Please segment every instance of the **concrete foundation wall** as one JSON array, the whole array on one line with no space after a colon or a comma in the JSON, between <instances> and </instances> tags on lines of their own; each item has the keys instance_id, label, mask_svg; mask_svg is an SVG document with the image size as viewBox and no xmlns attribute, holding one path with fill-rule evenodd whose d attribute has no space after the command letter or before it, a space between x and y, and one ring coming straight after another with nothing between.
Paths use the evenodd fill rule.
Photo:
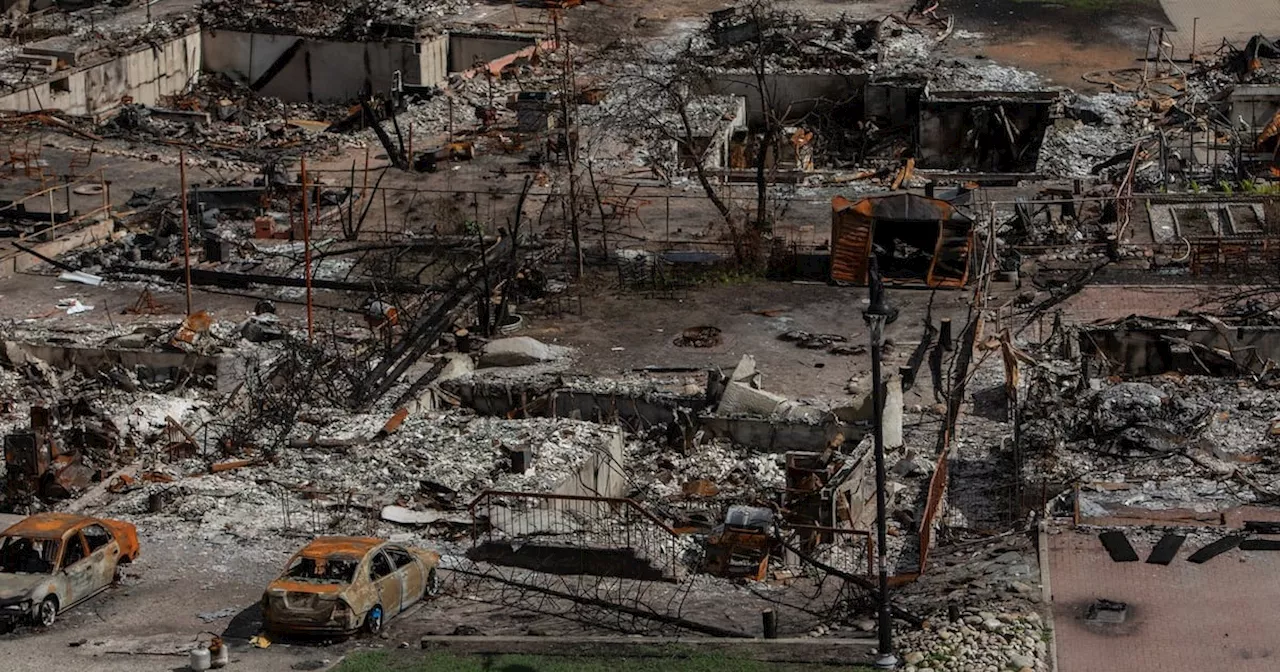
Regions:
<instances>
[{"instance_id":1,"label":"concrete foundation wall","mask_svg":"<svg viewBox=\"0 0 1280 672\"><path fill-rule=\"evenodd\" d=\"M392 86L394 73L399 71L406 85L440 85L446 81L446 57L448 38L442 35L419 43L403 41L366 42L345 42L303 38L302 43L275 76L260 89L261 94L292 102L345 102L356 98L366 86L378 93L386 93ZM254 83L301 39L294 36L206 30L202 35L203 70L225 74L243 83Z\"/></svg>"},{"instance_id":2,"label":"concrete foundation wall","mask_svg":"<svg viewBox=\"0 0 1280 672\"><path fill-rule=\"evenodd\" d=\"M1253 138L1268 124L1280 109L1280 87L1260 85L1242 85L1237 87L1231 92L1230 99L1231 107L1230 118L1234 120L1244 120L1251 128Z\"/></svg>"},{"instance_id":3,"label":"concrete foundation wall","mask_svg":"<svg viewBox=\"0 0 1280 672\"><path fill-rule=\"evenodd\" d=\"M109 220L92 223L72 232L61 235L57 240L36 244L32 240L23 241L28 247L48 257L56 257L69 251L96 242L106 241L114 230L114 222ZM0 280L43 263L39 258L25 252L19 251L0 259Z\"/></svg>"},{"instance_id":4,"label":"concrete foundation wall","mask_svg":"<svg viewBox=\"0 0 1280 672\"><path fill-rule=\"evenodd\" d=\"M537 38L532 36L474 33L450 33L448 40L448 72L463 72L481 66L537 44Z\"/></svg>"},{"instance_id":5,"label":"concrete foundation wall","mask_svg":"<svg viewBox=\"0 0 1280 672\"><path fill-rule=\"evenodd\" d=\"M736 444L767 452L784 452L790 450L820 451L832 442L838 434L844 436L843 446L861 440L870 429L864 426L834 422L818 424L809 424L748 417L703 417L698 419L700 428L711 436L729 439Z\"/></svg>"},{"instance_id":6,"label":"concrete foundation wall","mask_svg":"<svg viewBox=\"0 0 1280 672\"><path fill-rule=\"evenodd\" d=\"M613 497L624 497L629 487L623 471L624 461L624 442L622 432L616 429L607 443L585 460L575 473L560 483L552 490L553 494ZM584 506L583 502L561 502L551 501L548 506L555 508L578 508ZM586 503L589 506L601 506L593 503ZM536 455L534 462L536 469L537 459Z\"/></svg>"},{"instance_id":7,"label":"concrete foundation wall","mask_svg":"<svg viewBox=\"0 0 1280 672\"><path fill-rule=\"evenodd\" d=\"M1267 360L1280 362L1280 327L1237 327L1226 329L1224 333L1212 328L1185 329L1106 329L1084 330L1080 332L1080 350L1085 356L1100 357L1107 373L1137 376L1159 375L1171 371L1179 371L1191 374L1205 374L1205 365L1215 374L1234 375L1237 371L1228 363L1225 368L1204 352L1194 352L1188 347L1170 342L1166 336L1217 350L1235 353L1232 358L1241 368L1261 372Z\"/></svg>"},{"instance_id":8,"label":"concrete foundation wall","mask_svg":"<svg viewBox=\"0 0 1280 672\"><path fill-rule=\"evenodd\" d=\"M131 97L136 104L157 105L164 96L181 92L198 76L202 58L201 36L197 31L154 47L145 47L106 62L66 71L52 80L0 96L0 110L22 112L43 109L56 109L75 115L102 116L120 106L124 97Z\"/></svg>"},{"instance_id":9,"label":"concrete foundation wall","mask_svg":"<svg viewBox=\"0 0 1280 672\"><path fill-rule=\"evenodd\" d=\"M797 118L813 110L821 99L834 102L861 98L863 88L869 79L867 74L809 73L772 73L765 75L766 98L770 103L774 114L784 118ZM712 74L709 80L703 84L704 93L743 96L746 100L747 123L756 129L764 123L764 114L761 107L761 92L754 72L723 72Z\"/></svg>"},{"instance_id":10,"label":"concrete foundation wall","mask_svg":"<svg viewBox=\"0 0 1280 672\"><path fill-rule=\"evenodd\" d=\"M419 58L419 80L415 83L421 86L443 86L447 83L450 42L447 35L441 35L421 43Z\"/></svg>"},{"instance_id":11,"label":"concrete foundation wall","mask_svg":"<svg viewBox=\"0 0 1280 672\"><path fill-rule=\"evenodd\" d=\"M218 392L230 392L244 377L240 361L232 357L214 357L175 352L165 352L116 348L100 348L15 342L5 342L3 346L10 360L16 353L40 359L56 369L65 370L75 369L91 375L105 368L118 365L130 370L140 367L155 369L185 369L196 375L212 375L216 377Z\"/></svg>"}]
</instances>

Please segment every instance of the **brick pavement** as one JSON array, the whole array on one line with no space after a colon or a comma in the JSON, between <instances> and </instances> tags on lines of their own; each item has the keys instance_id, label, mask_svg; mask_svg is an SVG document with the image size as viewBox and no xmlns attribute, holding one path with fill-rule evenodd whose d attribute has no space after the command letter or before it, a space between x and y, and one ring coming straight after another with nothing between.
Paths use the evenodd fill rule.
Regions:
<instances>
[{"instance_id":1,"label":"brick pavement","mask_svg":"<svg viewBox=\"0 0 1280 672\"><path fill-rule=\"evenodd\" d=\"M1276 619L1276 607L1280 602L1280 552L1230 551L1198 566L1184 560L1199 547L1189 541L1169 566L1112 562L1094 534L1067 532L1049 536L1049 565L1053 594L1052 605L1059 672L1273 672L1280 669L1280 619ZM1112 631L1100 632L1084 622L1083 614L1088 604L1100 597L1130 603L1133 616ZM1150 550L1149 544L1133 544L1143 560Z\"/></svg>"},{"instance_id":2,"label":"brick pavement","mask_svg":"<svg viewBox=\"0 0 1280 672\"><path fill-rule=\"evenodd\" d=\"M1204 286L1143 286L1121 285L1089 285L1062 303L1063 317L1069 323L1086 324L1101 320L1119 319L1132 315L1159 317L1174 317L1182 310L1201 310L1217 306L1214 297L1223 295L1223 288Z\"/></svg>"}]
</instances>

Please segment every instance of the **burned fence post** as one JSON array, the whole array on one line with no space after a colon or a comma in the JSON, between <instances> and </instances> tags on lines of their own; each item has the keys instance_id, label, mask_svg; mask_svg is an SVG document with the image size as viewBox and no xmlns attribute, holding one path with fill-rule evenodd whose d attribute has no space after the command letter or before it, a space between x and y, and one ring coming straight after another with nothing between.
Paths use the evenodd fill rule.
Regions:
<instances>
[{"instance_id":1,"label":"burned fence post","mask_svg":"<svg viewBox=\"0 0 1280 672\"><path fill-rule=\"evenodd\" d=\"M773 609L766 609L761 612L762 617L763 639L777 639L777 612Z\"/></svg>"}]
</instances>

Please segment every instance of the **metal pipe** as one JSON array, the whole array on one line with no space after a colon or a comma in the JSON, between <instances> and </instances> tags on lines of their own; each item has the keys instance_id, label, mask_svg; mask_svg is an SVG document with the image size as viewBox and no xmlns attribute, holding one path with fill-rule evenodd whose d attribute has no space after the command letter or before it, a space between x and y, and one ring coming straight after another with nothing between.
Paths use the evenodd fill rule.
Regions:
<instances>
[{"instance_id":1,"label":"metal pipe","mask_svg":"<svg viewBox=\"0 0 1280 672\"><path fill-rule=\"evenodd\" d=\"M184 262L184 272L186 307L186 314L190 316L192 311L191 269L190 256L188 197L185 164L185 150L180 149L179 156L181 200L181 216Z\"/></svg>"},{"instance_id":2,"label":"metal pipe","mask_svg":"<svg viewBox=\"0 0 1280 672\"><path fill-rule=\"evenodd\" d=\"M1196 57L1197 39L1198 23L1199 17L1193 17L1193 25L1192 42L1189 57L1193 65Z\"/></svg>"},{"instance_id":3,"label":"metal pipe","mask_svg":"<svg viewBox=\"0 0 1280 672\"><path fill-rule=\"evenodd\" d=\"M876 476L877 563L878 567L879 613L878 625L879 653L876 666L883 669L893 669L898 663L893 651L892 632L892 619L889 601L888 588L885 450L883 436L883 410L884 396L882 388L881 360L885 326L892 314L885 301L883 284L880 277L877 260L874 255L870 258L869 281L870 306L862 313L870 328L872 377L873 430Z\"/></svg>"},{"instance_id":4,"label":"metal pipe","mask_svg":"<svg viewBox=\"0 0 1280 672\"><path fill-rule=\"evenodd\" d=\"M892 626L888 600L886 502L886 473L883 434L883 393L881 387L881 356L884 320L876 316L872 319L871 342L872 376L874 425L874 443L876 478L877 534L877 563L880 595L879 604L879 649L880 657L877 661L877 666L891 668L896 665L892 643Z\"/></svg>"},{"instance_id":5,"label":"metal pipe","mask_svg":"<svg viewBox=\"0 0 1280 672\"><path fill-rule=\"evenodd\" d=\"M300 176L302 188L302 216L304 251L304 277L306 296L306 311L308 340L309 344L313 342L313 302L311 278L310 220L308 216L308 195L309 187L307 179L305 156L300 161Z\"/></svg>"}]
</instances>

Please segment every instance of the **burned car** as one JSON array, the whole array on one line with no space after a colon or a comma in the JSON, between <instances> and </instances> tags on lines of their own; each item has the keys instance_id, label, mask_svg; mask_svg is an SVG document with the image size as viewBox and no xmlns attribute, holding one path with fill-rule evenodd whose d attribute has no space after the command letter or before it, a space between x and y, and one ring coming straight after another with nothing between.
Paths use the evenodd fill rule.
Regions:
<instances>
[{"instance_id":1,"label":"burned car","mask_svg":"<svg viewBox=\"0 0 1280 672\"><path fill-rule=\"evenodd\" d=\"M291 634L350 634L362 629L371 633L380 633L385 621L422 599L437 595L441 587L437 571L440 554L369 537L318 537L291 558L283 574L268 586L261 601L265 625L269 631Z\"/></svg>"},{"instance_id":2,"label":"burned car","mask_svg":"<svg viewBox=\"0 0 1280 672\"><path fill-rule=\"evenodd\" d=\"M52 624L61 612L94 596L113 584L119 576L121 566L138 557L139 547L135 526L128 522L61 513L43 513L30 516L8 527L0 536L0 627L7 629L20 622L31 622L46 627Z\"/></svg>"}]
</instances>

